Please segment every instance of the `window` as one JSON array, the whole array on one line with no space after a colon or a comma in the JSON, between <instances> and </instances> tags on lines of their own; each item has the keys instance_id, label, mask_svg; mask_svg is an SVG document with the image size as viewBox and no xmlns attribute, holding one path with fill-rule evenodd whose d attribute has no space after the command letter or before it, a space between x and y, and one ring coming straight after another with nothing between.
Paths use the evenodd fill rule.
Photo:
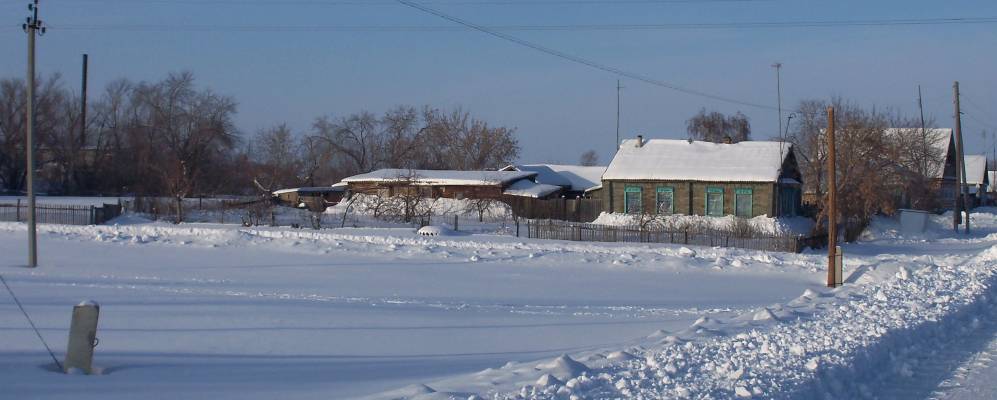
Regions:
<instances>
[{"instance_id":1,"label":"window","mask_svg":"<svg viewBox=\"0 0 997 400\"><path fill-rule=\"evenodd\" d=\"M669 215L674 213L674 191L672 187L658 187L656 190L656 212L659 214Z\"/></svg>"},{"instance_id":2,"label":"window","mask_svg":"<svg viewBox=\"0 0 997 400\"><path fill-rule=\"evenodd\" d=\"M735 191L735 215L739 217L750 218L753 216L752 209L752 201L753 189L749 188L737 188Z\"/></svg>"},{"instance_id":3,"label":"window","mask_svg":"<svg viewBox=\"0 0 997 400\"><path fill-rule=\"evenodd\" d=\"M723 195L724 195L723 188L715 187L708 187L706 191L706 216L724 216L723 203L724 202Z\"/></svg>"},{"instance_id":4,"label":"window","mask_svg":"<svg viewBox=\"0 0 997 400\"><path fill-rule=\"evenodd\" d=\"M641 200L642 188L638 186L628 186L625 188L624 201L625 213L632 214L638 214L643 212Z\"/></svg>"}]
</instances>

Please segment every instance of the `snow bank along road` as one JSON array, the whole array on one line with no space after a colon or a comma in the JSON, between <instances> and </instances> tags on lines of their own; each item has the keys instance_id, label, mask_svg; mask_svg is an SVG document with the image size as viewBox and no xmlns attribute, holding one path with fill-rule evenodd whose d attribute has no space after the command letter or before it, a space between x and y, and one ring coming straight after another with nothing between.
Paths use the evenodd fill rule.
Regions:
<instances>
[{"instance_id":1,"label":"snow bank along road","mask_svg":"<svg viewBox=\"0 0 997 400\"><path fill-rule=\"evenodd\" d=\"M817 256L671 247L526 241L500 236L416 237L411 230L338 230L243 229L236 226L143 224L88 227L45 225L40 226L40 269L24 269L24 225L0 222L0 271L13 287L60 358L65 347L71 306L86 298L102 303L96 364L105 370L101 377L68 376L49 372L51 361L8 296L0 292L0 397L134 399L140 392L144 398L350 398L501 366L510 361L527 363L591 349L625 347L660 329L681 329L704 315L720 318L795 297L806 288L819 288L821 278L812 265Z\"/></svg>"},{"instance_id":2,"label":"snow bank along road","mask_svg":"<svg viewBox=\"0 0 997 400\"><path fill-rule=\"evenodd\" d=\"M97 364L106 370L98 378L49 373L50 362L11 302L0 302L0 384L15 398L133 398L140 391L150 397L279 398L438 398L479 396L487 398L962 398L983 392L995 333L994 287L997 219L978 213L974 236L958 239L941 233L919 241L875 234L867 243L847 247L848 285L835 291L822 288L824 255L766 253L746 250L528 241L502 236L416 237L408 230L350 230L310 231L247 229L210 225L141 224L112 227L42 226L42 269L21 269L24 227L0 223L0 267L59 354L64 347L71 305L87 297L103 303Z\"/></svg>"},{"instance_id":3,"label":"snow bank along road","mask_svg":"<svg viewBox=\"0 0 997 400\"><path fill-rule=\"evenodd\" d=\"M566 398L705 398L848 399L991 398L995 391L993 382L997 303L997 246L993 215L975 215L982 232L963 239L881 240L850 247L849 265L853 267L846 287L833 290L808 290L792 301L761 308L733 318L701 318L688 328L652 335L636 346L580 352L539 363L511 363L500 368L383 393L376 398L418 398L444 394L484 394L488 397L543 399Z\"/></svg>"}]
</instances>

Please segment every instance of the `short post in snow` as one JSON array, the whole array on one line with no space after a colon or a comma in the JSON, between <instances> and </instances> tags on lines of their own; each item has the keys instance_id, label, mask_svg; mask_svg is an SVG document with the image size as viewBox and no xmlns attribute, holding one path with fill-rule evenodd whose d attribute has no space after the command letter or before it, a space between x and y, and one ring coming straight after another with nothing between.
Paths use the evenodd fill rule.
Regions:
<instances>
[{"instance_id":1,"label":"short post in snow","mask_svg":"<svg viewBox=\"0 0 997 400\"><path fill-rule=\"evenodd\" d=\"M835 246L834 268L835 280L835 286L842 286L843 282L843 252L840 246Z\"/></svg>"},{"instance_id":2,"label":"short post in snow","mask_svg":"<svg viewBox=\"0 0 997 400\"><path fill-rule=\"evenodd\" d=\"M86 374L94 373L92 363L94 350L98 342L96 335L100 305L93 301L85 301L73 307L73 311L66 356L63 366L64 372L69 373L75 370L79 370Z\"/></svg>"},{"instance_id":3,"label":"short post in snow","mask_svg":"<svg viewBox=\"0 0 997 400\"><path fill-rule=\"evenodd\" d=\"M458 218L459 216L455 214L454 217L454 221L453 225L454 227L454 231L459 231L459 222Z\"/></svg>"}]
</instances>

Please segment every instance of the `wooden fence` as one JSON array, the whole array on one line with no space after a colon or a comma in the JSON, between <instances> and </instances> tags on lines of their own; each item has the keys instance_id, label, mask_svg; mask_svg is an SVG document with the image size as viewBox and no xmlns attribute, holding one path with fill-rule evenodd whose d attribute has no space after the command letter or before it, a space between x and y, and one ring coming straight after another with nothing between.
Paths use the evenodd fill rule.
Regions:
<instances>
[{"instance_id":1,"label":"wooden fence","mask_svg":"<svg viewBox=\"0 0 997 400\"><path fill-rule=\"evenodd\" d=\"M504 196L501 200L510 206L515 216L528 219L548 219L578 222L590 222L595 221L603 210L603 203L601 199L585 198L569 199L565 198L549 199L538 199L516 196Z\"/></svg>"},{"instance_id":2,"label":"wooden fence","mask_svg":"<svg viewBox=\"0 0 997 400\"><path fill-rule=\"evenodd\" d=\"M120 215L121 207L116 204L104 204L100 206L90 205L66 205L36 204L36 222L41 223L76 225L93 225L102 224ZM27 221L29 210L26 202L19 201L15 204L0 204L0 221L17 222Z\"/></svg>"},{"instance_id":3,"label":"wooden fence","mask_svg":"<svg viewBox=\"0 0 997 400\"><path fill-rule=\"evenodd\" d=\"M529 238L577 241L610 242L663 243L718 247L730 247L761 250L799 253L813 241L800 235L787 235L750 236L738 235L728 231L716 229L680 230L642 229L635 226L624 227L578 223L550 220L525 220L525 229L520 225L516 235L524 235Z\"/></svg>"}]
</instances>

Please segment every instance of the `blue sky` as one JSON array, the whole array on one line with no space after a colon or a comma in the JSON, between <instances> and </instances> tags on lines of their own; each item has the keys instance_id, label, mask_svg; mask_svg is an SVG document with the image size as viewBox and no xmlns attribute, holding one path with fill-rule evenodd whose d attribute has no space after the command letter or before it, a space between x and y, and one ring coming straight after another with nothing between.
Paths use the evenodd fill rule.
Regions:
<instances>
[{"instance_id":1,"label":"blue sky","mask_svg":"<svg viewBox=\"0 0 997 400\"><path fill-rule=\"evenodd\" d=\"M193 70L201 84L236 98L240 104L237 124L245 133L283 122L304 133L317 115L344 115L361 110L380 112L399 104L465 108L491 123L517 127L523 151L521 161L573 163L587 149L597 149L604 164L612 156L615 131L617 76L557 58L471 30L427 31L200 31L175 27L212 25L229 26L454 26L450 22L389 1L295 0L42 0L42 17L51 29L39 42L39 73L62 72L66 86L78 91L80 54L90 53L91 88L99 88L112 79L157 80L172 71ZM958 79L963 87L967 153L991 152L994 138L982 138L981 130L997 131L997 23L984 24L871 27L646 30L634 31L513 31L507 33L558 50L680 86L755 103L776 104L774 61L783 62L783 103L788 109L802 99L841 96L867 106L892 108L915 116L917 85L922 84L927 114L944 127L952 126L951 82ZM793 0L653 2L627 1L555 1L423 0L430 7L484 25L658 24L976 17L997 17L997 2L982 0L851 0L827 1ZM622 136L685 137L685 120L703 107L729 113L740 111L750 116L756 140L777 136L777 112L714 101L624 78ZM18 24L27 13L25 0L0 0L0 16L9 21L0 27L0 77L23 76L25 68L25 36ZM142 29L106 29L112 25L142 25ZM147 30L150 25L173 29Z\"/></svg>"}]
</instances>

